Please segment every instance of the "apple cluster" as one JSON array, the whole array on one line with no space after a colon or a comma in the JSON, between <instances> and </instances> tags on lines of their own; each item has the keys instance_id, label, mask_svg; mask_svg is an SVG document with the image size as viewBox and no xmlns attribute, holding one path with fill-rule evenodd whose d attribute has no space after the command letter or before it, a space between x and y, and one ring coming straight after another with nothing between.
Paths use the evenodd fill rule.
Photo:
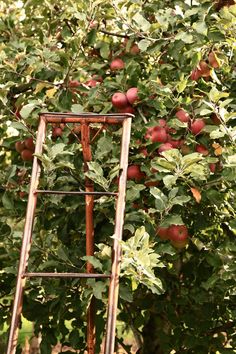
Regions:
<instances>
[{"instance_id":1,"label":"apple cluster","mask_svg":"<svg viewBox=\"0 0 236 354\"><path fill-rule=\"evenodd\" d=\"M170 240L171 244L175 247L179 249L183 248L187 245L189 236L188 231L186 225L177 225L173 224L168 227L158 227L156 231L157 237L158 235L160 239L165 240Z\"/></svg>"},{"instance_id":2,"label":"apple cluster","mask_svg":"<svg viewBox=\"0 0 236 354\"><path fill-rule=\"evenodd\" d=\"M35 149L35 145L32 137L29 137L22 141L17 141L15 144L15 150L20 154L23 161L32 161L33 159L33 154Z\"/></svg>"},{"instance_id":3,"label":"apple cluster","mask_svg":"<svg viewBox=\"0 0 236 354\"><path fill-rule=\"evenodd\" d=\"M128 89L126 93L122 92L117 92L113 94L112 99L112 105L117 109L119 113L129 113L133 114L135 111L133 106L132 106L137 100L138 102L138 88L134 87L133 87L129 89Z\"/></svg>"}]
</instances>

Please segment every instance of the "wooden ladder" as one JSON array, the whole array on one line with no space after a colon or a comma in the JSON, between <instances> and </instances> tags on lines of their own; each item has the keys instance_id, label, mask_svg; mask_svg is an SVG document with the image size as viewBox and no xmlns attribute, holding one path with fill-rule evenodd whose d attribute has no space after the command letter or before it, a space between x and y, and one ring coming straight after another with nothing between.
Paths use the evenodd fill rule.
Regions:
<instances>
[{"instance_id":1,"label":"wooden ladder","mask_svg":"<svg viewBox=\"0 0 236 354\"><path fill-rule=\"evenodd\" d=\"M15 354L17 345L18 335L18 327L22 311L23 303L23 294L27 278L37 277L46 278L110 278L109 289L104 354L114 354L116 322L116 318L118 299L121 247L124 219L128 158L132 116L131 114L100 114L86 113L82 114L64 113L40 113L38 130L29 191L25 223L23 234L21 251L19 264L16 285L9 336L6 354ZM27 272L27 267L29 258L37 199L38 194L81 195L85 197L86 233L86 256L93 256L94 252L94 237L93 216L94 196L107 195L116 197L115 225L113 246L112 253L112 265L110 274L96 274L91 264L87 261L86 273L41 273L33 273ZM113 124L117 124L122 126L122 133L119 172L118 192L98 192L94 191L94 186L91 180L85 176L85 191L68 191L42 190L38 189L39 180L41 171L41 165L38 158L42 153L46 135L47 123L55 124L66 123L80 123L81 140L84 162L84 170L88 171L88 162L92 160L90 133L90 123ZM95 308L94 299L93 297L88 307L87 318L87 354L95 354Z\"/></svg>"}]
</instances>

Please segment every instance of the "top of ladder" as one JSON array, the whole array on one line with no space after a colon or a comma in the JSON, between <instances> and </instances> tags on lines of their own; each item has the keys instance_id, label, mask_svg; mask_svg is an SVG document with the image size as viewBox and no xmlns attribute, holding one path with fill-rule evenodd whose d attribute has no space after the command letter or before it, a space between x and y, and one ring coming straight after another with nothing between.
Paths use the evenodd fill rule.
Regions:
<instances>
[{"instance_id":1,"label":"top of ladder","mask_svg":"<svg viewBox=\"0 0 236 354\"><path fill-rule=\"evenodd\" d=\"M42 118L46 118L44 119L49 123L65 123L63 122L72 123L78 122L85 123L98 123L119 124L121 123L128 118L132 119L135 115L128 113L110 113L106 114L86 113L78 113L80 114L72 113L68 113L48 112L44 112L46 113L41 113L38 115Z\"/></svg>"}]
</instances>

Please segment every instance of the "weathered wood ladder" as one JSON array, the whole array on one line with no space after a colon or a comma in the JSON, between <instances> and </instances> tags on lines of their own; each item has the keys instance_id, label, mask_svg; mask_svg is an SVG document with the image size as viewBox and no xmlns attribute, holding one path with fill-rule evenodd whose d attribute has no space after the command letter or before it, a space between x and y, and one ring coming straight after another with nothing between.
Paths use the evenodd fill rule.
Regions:
<instances>
[{"instance_id":1,"label":"weathered wood ladder","mask_svg":"<svg viewBox=\"0 0 236 354\"><path fill-rule=\"evenodd\" d=\"M27 278L36 277L40 277L44 278L48 277L84 278L110 278L106 329L104 354L112 354L114 351L115 341L116 319L118 300L119 281L121 250L121 246L120 242L122 238L125 207L125 201L128 159L132 115L128 114L100 114L86 113L82 114L64 113L41 113L40 117L33 163L26 215L16 286L7 350L7 354L15 354L18 340L18 327L22 311L23 303L23 294ZM81 195L85 196L86 230L86 255L91 257L94 253L94 235L93 216L94 196L99 195L107 195L116 197L115 228L112 255L112 266L110 274L96 274L91 264L87 261L86 273L33 273L27 272L27 268L32 239L34 220L37 201L37 197L39 193L44 194ZM37 189L38 187L41 169L40 162L36 155L42 155L46 134L47 123L55 124L66 123L76 123L80 124L81 134L81 142L82 146L85 170L88 170L87 162L91 161L92 157L90 135L90 123L113 124L118 124L122 125L122 133L118 189L118 193L108 192L95 192L93 182L85 176L85 191L66 191L44 190ZM88 354L95 354L95 309L93 298L89 305L87 316L87 350Z\"/></svg>"}]
</instances>

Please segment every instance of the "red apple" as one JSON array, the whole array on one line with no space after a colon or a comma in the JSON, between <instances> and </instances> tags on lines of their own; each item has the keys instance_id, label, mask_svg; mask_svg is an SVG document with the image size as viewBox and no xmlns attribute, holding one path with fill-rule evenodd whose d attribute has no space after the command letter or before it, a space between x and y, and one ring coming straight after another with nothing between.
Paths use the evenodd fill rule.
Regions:
<instances>
[{"instance_id":1,"label":"red apple","mask_svg":"<svg viewBox=\"0 0 236 354\"><path fill-rule=\"evenodd\" d=\"M21 152L21 157L23 161L31 161L33 158L33 152L31 150L25 149Z\"/></svg>"},{"instance_id":2,"label":"red apple","mask_svg":"<svg viewBox=\"0 0 236 354\"><path fill-rule=\"evenodd\" d=\"M91 79L87 81L86 80L85 85L87 85L89 87L95 87L101 82L96 81L98 80Z\"/></svg>"},{"instance_id":3,"label":"red apple","mask_svg":"<svg viewBox=\"0 0 236 354\"><path fill-rule=\"evenodd\" d=\"M80 86L80 82L77 80L70 80L69 83L69 87L76 87Z\"/></svg>"},{"instance_id":4,"label":"red apple","mask_svg":"<svg viewBox=\"0 0 236 354\"><path fill-rule=\"evenodd\" d=\"M194 135L198 135L203 129L205 127L205 123L203 119L196 119L191 125L190 130Z\"/></svg>"},{"instance_id":5,"label":"red apple","mask_svg":"<svg viewBox=\"0 0 236 354\"><path fill-rule=\"evenodd\" d=\"M190 76L191 80L196 81L201 77L201 71L197 68L195 68L192 72Z\"/></svg>"},{"instance_id":6,"label":"red apple","mask_svg":"<svg viewBox=\"0 0 236 354\"><path fill-rule=\"evenodd\" d=\"M171 243L174 247L178 249L182 249L185 248L188 243L188 240L187 239L183 241L171 241Z\"/></svg>"},{"instance_id":7,"label":"red apple","mask_svg":"<svg viewBox=\"0 0 236 354\"><path fill-rule=\"evenodd\" d=\"M185 110L181 109L177 111L175 115L176 115L178 119L182 122L184 122L188 123L190 121L190 117L188 113Z\"/></svg>"},{"instance_id":8,"label":"red apple","mask_svg":"<svg viewBox=\"0 0 236 354\"><path fill-rule=\"evenodd\" d=\"M199 62L199 66L200 72L202 77L209 77L210 75L210 69L208 65L205 61L203 61L203 60Z\"/></svg>"},{"instance_id":9,"label":"red apple","mask_svg":"<svg viewBox=\"0 0 236 354\"><path fill-rule=\"evenodd\" d=\"M123 108L128 106L128 101L126 95L123 93L118 92L116 93L112 96L112 103L114 107L119 108Z\"/></svg>"},{"instance_id":10,"label":"red apple","mask_svg":"<svg viewBox=\"0 0 236 354\"><path fill-rule=\"evenodd\" d=\"M167 124L165 119L159 119L158 121L158 125L163 128L167 128L166 129L168 128L167 125Z\"/></svg>"},{"instance_id":11,"label":"red apple","mask_svg":"<svg viewBox=\"0 0 236 354\"><path fill-rule=\"evenodd\" d=\"M200 145L196 145L195 151L202 154L203 156L207 156L209 154L209 150L203 145L199 144Z\"/></svg>"},{"instance_id":12,"label":"red apple","mask_svg":"<svg viewBox=\"0 0 236 354\"><path fill-rule=\"evenodd\" d=\"M164 128L157 126L153 127L153 128L151 136L151 140L153 143L157 142L161 143L165 143L167 140L168 136L166 130Z\"/></svg>"},{"instance_id":13,"label":"red apple","mask_svg":"<svg viewBox=\"0 0 236 354\"><path fill-rule=\"evenodd\" d=\"M184 140L182 139L172 139L171 136L168 136L168 138L167 142L171 144L173 148L179 148L184 144Z\"/></svg>"},{"instance_id":14,"label":"red apple","mask_svg":"<svg viewBox=\"0 0 236 354\"><path fill-rule=\"evenodd\" d=\"M169 237L172 241L181 242L185 241L188 237L188 230L186 226L184 225L171 225L168 230L168 233Z\"/></svg>"},{"instance_id":15,"label":"red apple","mask_svg":"<svg viewBox=\"0 0 236 354\"><path fill-rule=\"evenodd\" d=\"M55 127L54 129L53 127L52 134L53 139L54 138L61 137L62 135L62 129L59 127Z\"/></svg>"},{"instance_id":16,"label":"red apple","mask_svg":"<svg viewBox=\"0 0 236 354\"><path fill-rule=\"evenodd\" d=\"M184 143L181 147L181 153L184 155L190 154L191 152L191 150L189 146L185 144Z\"/></svg>"},{"instance_id":17,"label":"red apple","mask_svg":"<svg viewBox=\"0 0 236 354\"><path fill-rule=\"evenodd\" d=\"M127 100L128 100L130 104L132 104L136 101L138 100L138 89L135 87L128 89L128 91L126 93Z\"/></svg>"},{"instance_id":18,"label":"red apple","mask_svg":"<svg viewBox=\"0 0 236 354\"><path fill-rule=\"evenodd\" d=\"M169 232L168 234L169 228L167 227L158 227L156 231L157 236L158 236L163 240L168 240L169 238Z\"/></svg>"},{"instance_id":19,"label":"red apple","mask_svg":"<svg viewBox=\"0 0 236 354\"><path fill-rule=\"evenodd\" d=\"M214 52L210 52L208 56L208 60L210 65L214 68L219 68L220 66L219 60L217 58Z\"/></svg>"},{"instance_id":20,"label":"red apple","mask_svg":"<svg viewBox=\"0 0 236 354\"><path fill-rule=\"evenodd\" d=\"M17 141L15 144L15 150L19 153L21 153L25 148L25 142L23 141Z\"/></svg>"},{"instance_id":21,"label":"red apple","mask_svg":"<svg viewBox=\"0 0 236 354\"><path fill-rule=\"evenodd\" d=\"M145 181L144 183L146 187L158 186L160 182L161 181L157 181L149 180L150 181Z\"/></svg>"},{"instance_id":22,"label":"red apple","mask_svg":"<svg viewBox=\"0 0 236 354\"><path fill-rule=\"evenodd\" d=\"M139 150L139 153L144 155L146 158L148 156L148 152L146 148L145 147L141 147Z\"/></svg>"},{"instance_id":23,"label":"red apple","mask_svg":"<svg viewBox=\"0 0 236 354\"><path fill-rule=\"evenodd\" d=\"M214 163L210 163L209 166L210 171L213 173L215 172L216 168L216 164Z\"/></svg>"},{"instance_id":24,"label":"red apple","mask_svg":"<svg viewBox=\"0 0 236 354\"><path fill-rule=\"evenodd\" d=\"M129 113L134 114L135 113L135 109L130 105L127 106L118 110L120 114L121 113Z\"/></svg>"},{"instance_id":25,"label":"red apple","mask_svg":"<svg viewBox=\"0 0 236 354\"><path fill-rule=\"evenodd\" d=\"M122 59L118 58L114 59L110 64L110 69L113 71L120 70L124 69L125 65L124 61Z\"/></svg>"},{"instance_id":26,"label":"red apple","mask_svg":"<svg viewBox=\"0 0 236 354\"><path fill-rule=\"evenodd\" d=\"M139 54L140 52L140 50L137 44L133 44L130 49L130 54L135 55Z\"/></svg>"},{"instance_id":27,"label":"red apple","mask_svg":"<svg viewBox=\"0 0 236 354\"><path fill-rule=\"evenodd\" d=\"M35 150L35 145L32 137L28 137L30 138L25 139L25 147L30 150L33 151Z\"/></svg>"},{"instance_id":28,"label":"red apple","mask_svg":"<svg viewBox=\"0 0 236 354\"><path fill-rule=\"evenodd\" d=\"M214 124L216 125L220 125L221 123L220 119L218 118L217 114L213 113L211 115L211 119Z\"/></svg>"},{"instance_id":29,"label":"red apple","mask_svg":"<svg viewBox=\"0 0 236 354\"><path fill-rule=\"evenodd\" d=\"M127 179L135 179L133 180L139 181L145 177L145 173L144 173L140 170L140 166L138 165L130 165L127 170Z\"/></svg>"},{"instance_id":30,"label":"red apple","mask_svg":"<svg viewBox=\"0 0 236 354\"><path fill-rule=\"evenodd\" d=\"M167 142L167 143L162 144L159 148L158 151L159 155L160 154L165 151L173 149L173 148L172 144L171 144Z\"/></svg>"}]
</instances>

